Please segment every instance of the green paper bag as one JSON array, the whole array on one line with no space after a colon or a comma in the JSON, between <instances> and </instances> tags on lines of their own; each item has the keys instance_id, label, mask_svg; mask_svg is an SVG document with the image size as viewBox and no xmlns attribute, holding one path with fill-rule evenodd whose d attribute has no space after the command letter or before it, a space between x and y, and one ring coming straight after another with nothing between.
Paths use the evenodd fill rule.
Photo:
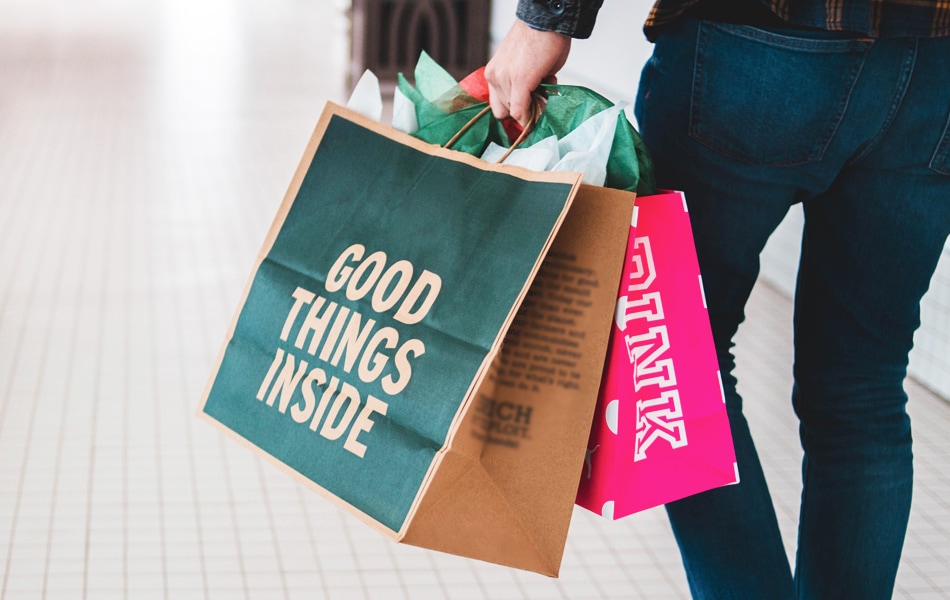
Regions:
<instances>
[{"instance_id":1,"label":"green paper bag","mask_svg":"<svg viewBox=\"0 0 950 600\"><path fill-rule=\"evenodd\" d=\"M560 564L602 365L613 304L612 292L572 317L577 331L590 332L592 366L576 367L579 384L542 386L498 372L499 349L522 304L540 273L574 278L572 268L599 274L612 284L618 278L632 203L596 201L571 209L578 186L577 174L540 173L488 164L468 155L432 146L331 104L324 112L262 248L199 408L201 414L383 533L398 541L555 575ZM576 233L562 239L557 263L542 269L542 262L570 212ZM592 253L588 258L606 265L590 271L575 256ZM576 297L588 304L591 283ZM519 436L512 437L510 420L515 418Z\"/></svg>"}]
</instances>

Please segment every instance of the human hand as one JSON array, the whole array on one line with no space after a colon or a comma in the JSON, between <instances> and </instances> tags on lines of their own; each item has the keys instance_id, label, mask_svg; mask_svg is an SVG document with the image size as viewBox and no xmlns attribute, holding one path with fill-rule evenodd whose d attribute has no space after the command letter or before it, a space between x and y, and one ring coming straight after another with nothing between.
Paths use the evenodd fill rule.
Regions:
<instances>
[{"instance_id":1,"label":"human hand","mask_svg":"<svg viewBox=\"0 0 950 600\"><path fill-rule=\"evenodd\" d=\"M500 120L510 116L519 122L522 126L526 125L530 115L531 93L543 82L554 82L556 74L565 63L571 48L571 38L556 32L535 30L517 19L485 68L485 76L489 86L491 108L494 116Z\"/></svg>"}]
</instances>

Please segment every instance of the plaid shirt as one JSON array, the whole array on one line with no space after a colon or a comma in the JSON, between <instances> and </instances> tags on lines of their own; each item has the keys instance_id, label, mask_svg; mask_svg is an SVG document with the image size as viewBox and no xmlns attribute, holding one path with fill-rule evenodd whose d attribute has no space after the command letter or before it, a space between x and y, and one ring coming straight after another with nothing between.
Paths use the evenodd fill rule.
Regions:
<instances>
[{"instance_id":1,"label":"plaid shirt","mask_svg":"<svg viewBox=\"0 0 950 600\"><path fill-rule=\"evenodd\" d=\"M934 37L950 35L950 0L761 0L780 19L794 26L853 32L873 37ZM657 0L644 26L647 38L655 39L659 29L682 16L701 0Z\"/></svg>"}]
</instances>

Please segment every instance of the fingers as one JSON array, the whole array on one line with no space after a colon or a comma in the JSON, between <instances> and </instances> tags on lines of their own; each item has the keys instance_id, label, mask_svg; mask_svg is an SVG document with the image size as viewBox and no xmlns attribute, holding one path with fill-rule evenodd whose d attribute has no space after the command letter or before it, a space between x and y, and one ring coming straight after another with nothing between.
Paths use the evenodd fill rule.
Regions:
<instances>
[{"instance_id":1,"label":"fingers","mask_svg":"<svg viewBox=\"0 0 950 600\"><path fill-rule=\"evenodd\" d=\"M510 100L509 108L509 115L513 118L523 127L527 126L531 116L531 108L532 98L531 94L532 89L525 94L521 93L513 95Z\"/></svg>"},{"instance_id":2,"label":"fingers","mask_svg":"<svg viewBox=\"0 0 950 600\"><path fill-rule=\"evenodd\" d=\"M504 87L493 85L489 80L489 102L493 115L499 120L503 120L509 116L509 103L507 91ZM486 68L486 80L488 70Z\"/></svg>"},{"instance_id":3,"label":"fingers","mask_svg":"<svg viewBox=\"0 0 950 600\"><path fill-rule=\"evenodd\" d=\"M536 88L527 85L509 82L505 85L495 85L489 84L490 104L493 115L500 120L511 117L524 127L530 117L530 108L532 100L531 92Z\"/></svg>"}]
</instances>

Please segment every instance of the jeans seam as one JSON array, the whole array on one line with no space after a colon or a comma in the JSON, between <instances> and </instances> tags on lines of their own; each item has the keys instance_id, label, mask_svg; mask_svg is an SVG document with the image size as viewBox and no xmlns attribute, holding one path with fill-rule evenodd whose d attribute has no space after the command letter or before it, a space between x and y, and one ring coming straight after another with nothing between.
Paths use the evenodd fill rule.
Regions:
<instances>
[{"instance_id":1,"label":"jeans seam","mask_svg":"<svg viewBox=\"0 0 950 600\"><path fill-rule=\"evenodd\" d=\"M705 50L708 36L704 32L702 25L701 23L696 34L696 40L694 52L693 68L690 99L687 128L688 134L691 139L694 138L693 133L696 126L696 106L698 102L698 90L702 88L702 83L703 73L700 67L700 60Z\"/></svg>"},{"instance_id":2,"label":"jeans seam","mask_svg":"<svg viewBox=\"0 0 950 600\"><path fill-rule=\"evenodd\" d=\"M869 44L870 42L862 38L830 39L818 39L794 37L751 26L712 22L707 22L710 26L740 37L776 47L796 50L821 52L836 51L842 52L852 50L857 45Z\"/></svg>"},{"instance_id":3,"label":"jeans seam","mask_svg":"<svg viewBox=\"0 0 950 600\"><path fill-rule=\"evenodd\" d=\"M928 166L936 172L946 175L950 175L950 115L948 115L948 119L934 153Z\"/></svg>"},{"instance_id":4,"label":"jeans seam","mask_svg":"<svg viewBox=\"0 0 950 600\"><path fill-rule=\"evenodd\" d=\"M864 50L861 54L861 60L855 64L850 75L851 82L846 93L840 101L834 121L835 125L829 131L823 144L820 152L814 160L821 160L824 156L841 125L855 89L867 59L867 55L871 47L871 44L864 46Z\"/></svg>"},{"instance_id":5,"label":"jeans seam","mask_svg":"<svg viewBox=\"0 0 950 600\"><path fill-rule=\"evenodd\" d=\"M897 84L897 88L886 116L882 125L877 133L864 147L860 154L850 161L853 164L857 164L874 149L878 142L886 133L895 119L901 105L908 89L915 68L918 51L918 43L915 38L913 50L905 60L900 78Z\"/></svg>"}]
</instances>

